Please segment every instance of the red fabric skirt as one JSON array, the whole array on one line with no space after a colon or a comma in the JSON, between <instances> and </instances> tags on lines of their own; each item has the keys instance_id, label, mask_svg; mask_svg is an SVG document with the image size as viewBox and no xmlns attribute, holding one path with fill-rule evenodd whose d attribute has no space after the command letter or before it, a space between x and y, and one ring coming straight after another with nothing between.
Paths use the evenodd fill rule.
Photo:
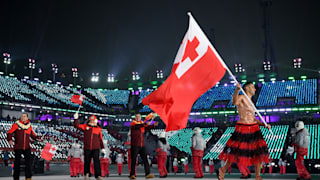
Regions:
<instances>
[{"instance_id":1,"label":"red fabric skirt","mask_svg":"<svg viewBox=\"0 0 320 180\"><path fill-rule=\"evenodd\" d=\"M234 133L232 134L225 147L221 154L219 155L219 159L233 163L237 163L246 166L257 165L263 162L269 162L269 157L268 148L266 143L263 137L258 124L257 123L253 124L247 124L237 123L235 129Z\"/></svg>"}]
</instances>

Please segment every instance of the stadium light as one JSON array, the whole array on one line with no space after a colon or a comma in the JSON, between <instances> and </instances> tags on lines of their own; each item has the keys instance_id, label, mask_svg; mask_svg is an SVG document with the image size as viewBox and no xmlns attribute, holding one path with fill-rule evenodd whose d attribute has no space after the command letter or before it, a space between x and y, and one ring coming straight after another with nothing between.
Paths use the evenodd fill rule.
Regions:
<instances>
[{"instance_id":1,"label":"stadium light","mask_svg":"<svg viewBox=\"0 0 320 180\"><path fill-rule=\"evenodd\" d=\"M35 69L35 62L37 62L33 59L29 58L28 60L29 64L28 68L31 69Z\"/></svg>"},{"instance_id":2,"label":"stadium light","mask_svg":"<svg viewBox=\"0 0 320 180\"><path fill-rule=\"evenodd\" d=\"M137 73L139 72L132 72L132 80L139 80L140 78L139 74Z\"/></svg>"},{"instance_id":3,"label":"stadium light","mask_svg":"<svg viewBox=\"0 0 320 180\"><path fill-rule=\"evenodd\" d=\"M91 81L94 82L98 82L99 80L99 73L92 73Z\"/></svg>"},{"instance_id":4,"label":"stadium light","mask_svg":"<svg viewBox=\"0 0 320 180\"><path fill-rule=\"evenodd\" d=\"M302 58L296 58L294 59L293 60L293 65L294 69L300 69L302 64Z\"/></svg>"},{"instance_id":5,"label":"stadium light","mask_svg":"<svg viewBox=\"0 0 320 180\"><path fill-rule=\"evenodd\" d=\"M157 79L162 79L163 77L163 71L162 70L158 70L156 71L157 77Z\"/></svg>"},{"instance_id":6,"label":"stadium light","mask_svg":"<svg viewBox=\"0 0 320 180\"><path fill-rule=\"evenodd\" d=\"M74 85L76 85L76 78L78 78L78 69L75 67L73 67L72 70L72 76L74 80Z\"/></svg>"},{"instance_id":7,"label":"stadium light","mask_svg":"<svg viewBox=\"0 0 320 180\"><path fill-rule=\"evenodd\" d=\"M3 53L3 55L4 61L3 61L5 65L5 75L7 75L7 66L11 64L11 58L9 53Z\"/></svg>"},{"instance_id":8,"label":"stadium light","mask_svg":"<svg viewBox=\"0 0 320 180\"><path fill-rule=\"evenodd\" d=\"M271 62L269 61L264 61L263 64L263 70L266 71L271 71Z\"/></svg>"},{"instance_id":9,"label":"stadium light","mask_svg":"<svg viewBox=\"0 0 320 180\"><path fill-rule=\"evenodd\" d=\"M55 82L55 76L58 72L58 66L55 64L51 64L52 66L53 78L53 82Z\"/></svg>"},{"instance_id":10,"label":"stadium light","mask_svg":"<svg viewBox=\"0 0 320 180\"><path fill-rule=\"evenodd\" d=\"M234 65L235 69L236 74L237 73L241 73L245 71L245 70L242 66L242 64L238 63L240 64L236 64Z\"/></svg>"},{"instance_id":11,"label":"stadium light","mask_svg":"<svg viewBox=\"0 0 320 180\"><path fill-rule=\"evenodd\" d=\"M115 74L112 73L108 74L107 81L111 83L115 82L114 81L114 75Z\"/></svg>"},{"instance_id":12,"label":"stadium light","mask_svg":"<svg viewBox=\"0 0 320 180\"><path fill-rule=\"evenodd\" d=\"M72 77L74 78L78 78L78 69L74 67L73 69L72 67Z\"/></svg>"},{"instance_id":13,"label":"stadium light","mask_svg":"<svg viewBox=\"0 0 320 180\"><path fill-rule=\"evenodd\" d=\"M34 59L30 58L28 60L28 67L30 70L30 77L32 80L32 75L33 71L35 68L35 63L36 61Z\"/></svg>"}]
</instances>

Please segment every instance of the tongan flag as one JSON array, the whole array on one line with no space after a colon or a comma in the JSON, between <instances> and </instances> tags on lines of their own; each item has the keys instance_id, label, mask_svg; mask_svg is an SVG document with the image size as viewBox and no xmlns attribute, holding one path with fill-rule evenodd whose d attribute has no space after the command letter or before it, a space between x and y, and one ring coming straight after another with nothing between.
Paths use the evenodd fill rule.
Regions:
<instances>
[{"instance_id":1,"label":"tongan flag","mask_svg":"<svg viewBox=\"0 0 320 180\"><path fill-rule=\"evenodd\" d=\"M72 102L77 104L82 105L84 99L84 95L73 95L71 98L71 100Z\"/></svg>"},{"instance_id":2,"label":"tongan flag","mask_svg":"<svg viewBox=\"0 0 320 180\"><path fill-rule=\"evenodd\" d=\"M194 102L204 93L222 79L226 71L227 67L219 55L216 51L189 12L190 19L189 20L189 27L181 44L175 59L170 76L166 80L160 87L142 100L143 105L149 105L150 108L157 113L166 125L166 131L178 130L186 127L189 115Z\"/></svg>"},{"instance_id":3,"label":"tongan flag","mask_svg":"<svg viewBox=\"0 0 320 180\"><path fill-rule=\"evenodd\" d=\"M54 155L57 149L57 147L56 146L49 143L46 143L46 144L43 150L42 149L41 157L46 160L50 160L48 161L52 160L52 158Z\"/></svg>"}]
</instances>

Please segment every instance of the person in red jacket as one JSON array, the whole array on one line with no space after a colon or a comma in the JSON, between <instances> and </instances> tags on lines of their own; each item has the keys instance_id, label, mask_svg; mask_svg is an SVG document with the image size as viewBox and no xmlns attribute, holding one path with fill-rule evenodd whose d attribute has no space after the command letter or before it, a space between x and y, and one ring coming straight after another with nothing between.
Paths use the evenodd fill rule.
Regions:
<instances>
[{"instance_id":1,"label":"person in red jacket","mask_svg":"<svg viewBox=\"0 0 320 180\"><path fill-rule=\"evenodd\" d=\"M90 163L92 158L93 158L94 164L94 174L96 179L98 180L102 180L101 175L101 169L99 157L100 153L100 150L104 148L103 139L103 137L101 129L98 125L96 116L94 115L90 116L89 121L84 124L79 124L78 120L79 116L77 112L75 115L74 113L74 127L84 132L84 168L85 180L89 180L90 172Z\"/></svg>"},{"instance_id":2,"label":"person in red jacket","mask_svg":"<svg viewBox=\"0 0 320 180\"><path fill-rule=\"evenodd\" d=\"M154 125L150 126L151 122L150 121L145 123L145 122L141 120L141 114L137 113L135 116L135 121L134 119L131 123L130 129L131 135L131 162L130 179L136 179L135 174L135 168L137 155L140 154L144 164L145 174L147 179L150 178L154 178L154 175L150 174L150 167L148 162L147 157L146 149L144 143L144 136L145 128L151 128L158 125L158 122L154 122ZM150 119L155 117L152 113L147 116L145 121L146 121Z\"/></svg>"},{"instance_id":3,"label":"person in red jacket","mask_svg":"<svg viewBox=\"0 0 320 180\"><path fill-rule=\"evenodd\" d=\"M36 136L35 132L32 129L29 118L27 113L23 113L21 116L20 120L16 121L8 132L7 135L7 140L12 147L13 143L12 138L13 136L15 140L14 149L15 154L14 169L14 175L13 173L14 180L18 180L19 179L20 171L20 164L21 154L24 154L25 164L25 172L26 180L31 180L32 174L32 164L33 160L31 154L30 141L30 137L35 140L40 140L40 138Z\"/></svg>"}]
</instances>

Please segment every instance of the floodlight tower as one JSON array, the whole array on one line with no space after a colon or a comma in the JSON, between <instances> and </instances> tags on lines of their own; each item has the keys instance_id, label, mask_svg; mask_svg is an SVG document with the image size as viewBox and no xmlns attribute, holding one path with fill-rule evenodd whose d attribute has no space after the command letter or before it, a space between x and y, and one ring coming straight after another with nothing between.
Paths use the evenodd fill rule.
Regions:
<instances>
[{"instance_id":1,"label":"floodlight tower","mask_svg":"<svg viewBox=\"0 0 320 180\"><path fill-rule=\"evenodd\" d=\"M11 62L11 58L9 53L3 53L3 55L4 61L3 61L5 65L5 75L7 75L7 69L9 64L10 66Z\"/></svg>"},{"instance_id":2,"label":"floodlight tower","mask_svg":"<svg viewBox=\"0 0 320 180\"><path fill-rule=\"evenodd\" d=\"M35 59L29 58L28 61L28 67L30 70L30 78L32 81L32 77L33 71L35 68L36 63Z\"/></svg>"},{"instance_id":3,"label":"floodlight tower","mask_svg":"<svg viewBox=\"0 0 320 180\"><path fill-rule=\"evenodd\" d=\"M273 72L277 74L277 69L276 60L275 56L273 43L272 39L271 24L270 26L271 16L271 12L272 0L260 0L260 4L263 10L263 20L264 40L263 46L264 50L263 69L266 73L266 71ZM270 71L269 68L264 68L267 63L267 67L271 66L270 67Z\"/></svg>"}]
</instances>

